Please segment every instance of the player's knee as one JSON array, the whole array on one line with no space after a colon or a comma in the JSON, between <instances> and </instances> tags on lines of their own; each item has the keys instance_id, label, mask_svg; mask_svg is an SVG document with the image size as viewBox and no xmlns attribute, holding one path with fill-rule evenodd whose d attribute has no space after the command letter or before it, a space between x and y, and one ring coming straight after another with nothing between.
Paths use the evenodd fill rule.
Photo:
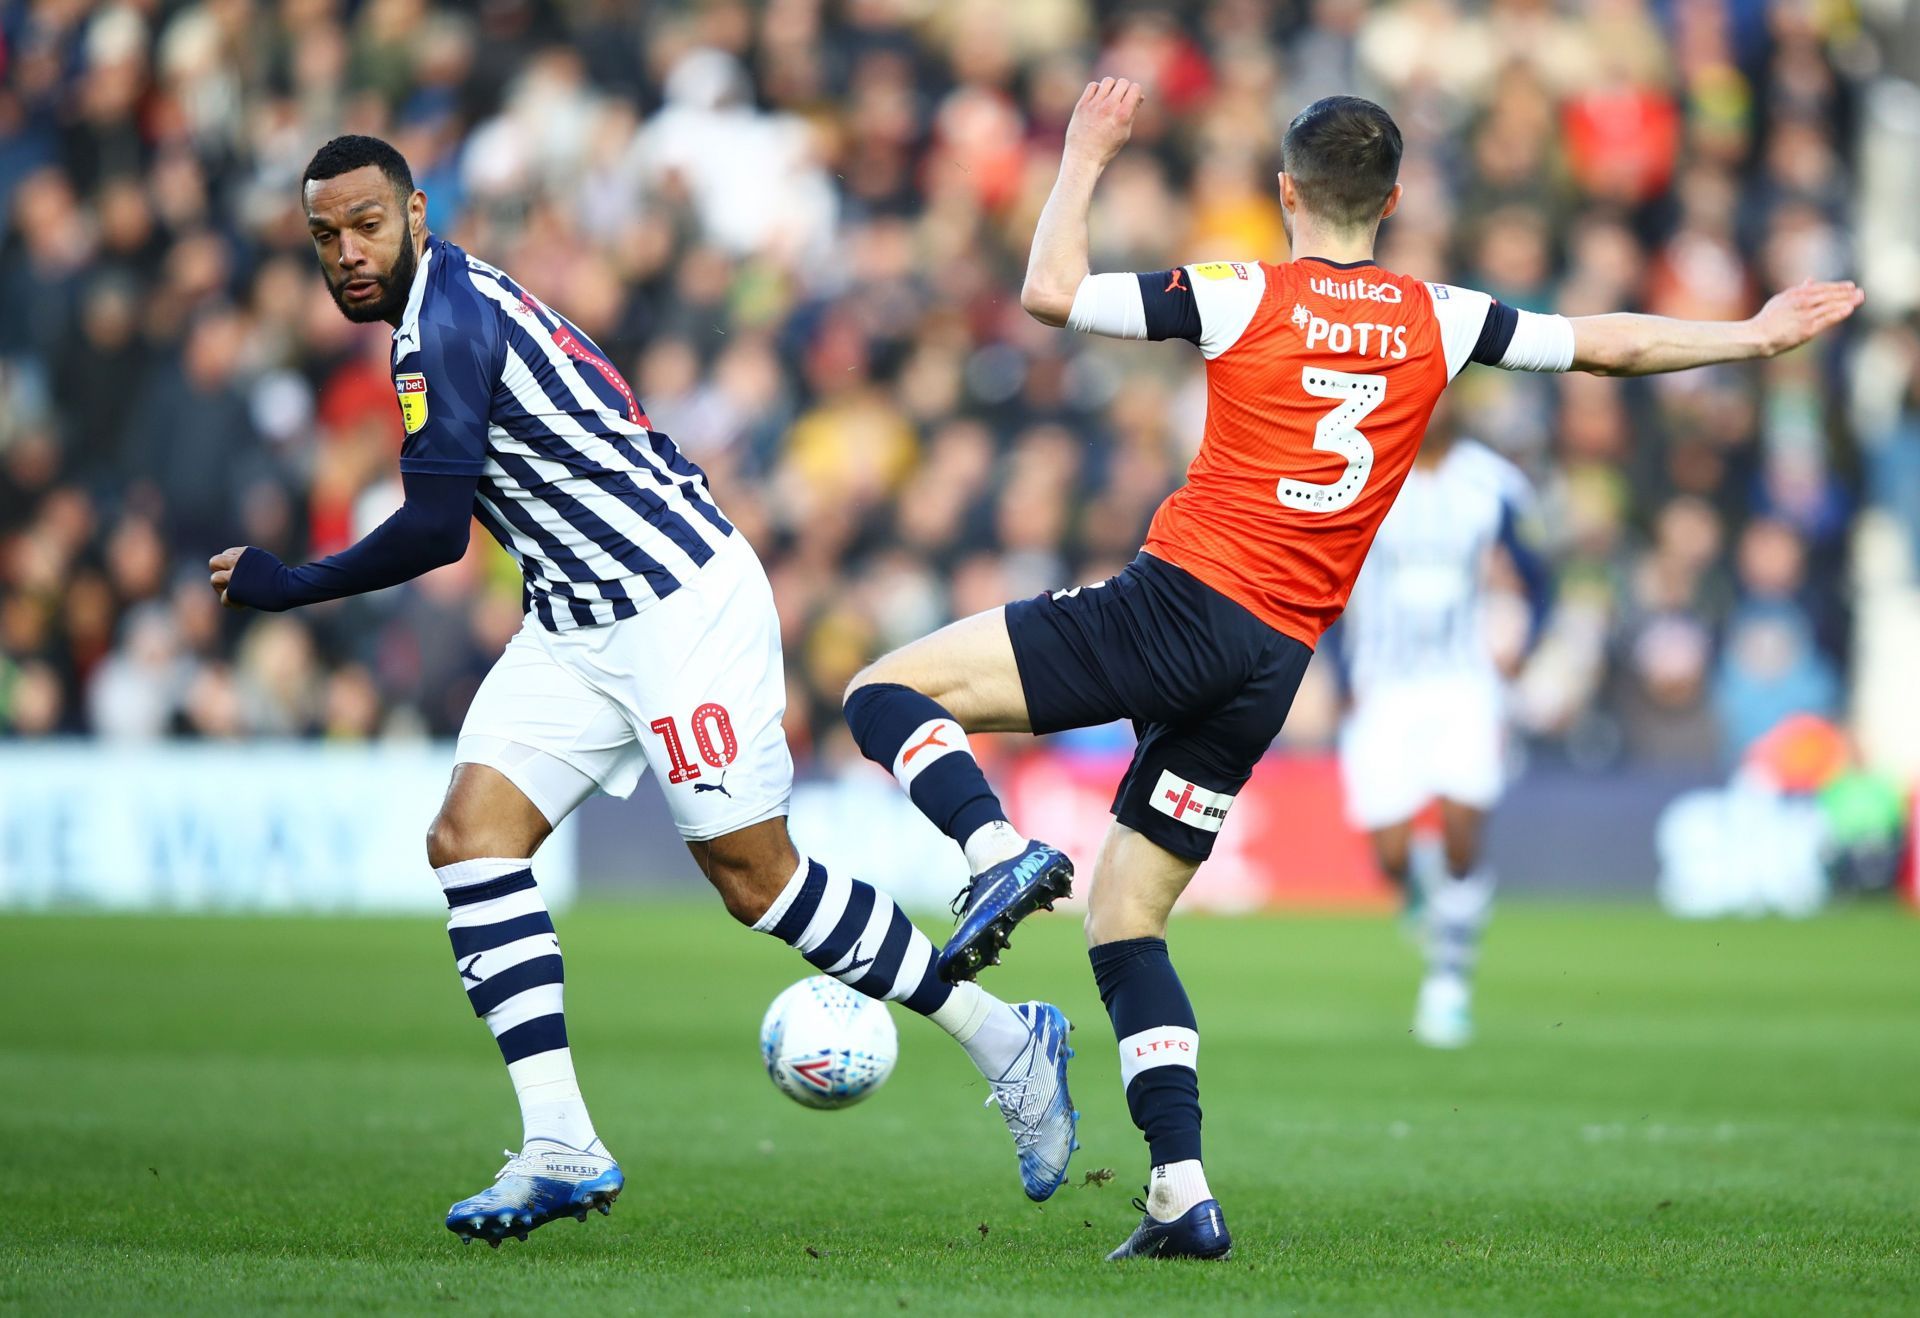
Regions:
<instances>
[{"instance_id":1,"label":"player's knee","mask_svg":"<svg viewBox=\"0 0 1920 1318\"><path fill-rule=\"evenodd\" d=\"M843 693L843 707L863 688L879 685L897 685L913 687L913 683L907 680L903 665L898 662L895 654L890 653L875 660L856 673Z\"/></svg>"},{"instance_id":2,"label":"player's knee","mask_svg":"<svg viewBox=\"0 0 1920 1318\"><path fill-rule=\"evenodd\" d=\"M1396 883L1404 883L1407 877L1410 863L1409 849L1403 841L1396 843L1381 843L1376 845L1376 856L1383 871Z\"/></svg>"},{"instance_id":3,"label":"player's knee","mask_svg":"<svg viewBox=\"0 0 1920 1318\"><path fill-rule=\"evenodd\" d=\"M1096 882L1089 892L1083 930L1089 947L1136 938L1164 938L1166 921L1135 901L1130 901L1117 885Z\"/></svg>"},{"instance_id":4,"label":"player's knee","mask_svg":"<svg viewBox=\"0 0 1920 1318\"><path fill-rule=\"evenodd\" d=\"M430 865L437 869L476 857L466 849L467 843L459 824L443 811L431 822L426 837L426 848Z\"/></svg>"},{"instance_id":5,"label":"player's knee","mask_svg":"<svg viewBox=\"0 0 1920 1318\"><path fill-rule=\"evenodd\" d=\"M765 915L794 876L801 861L786 832L784 819L773 819L714 839L689 843L696 860L732 916L744 925L754 925Z\"/></svg>"},{"instance_id":6,"label":"player's knee","mask_svg":"<svg viewBox=\"0 0 1920 1318\"><path fill-rule=\"evenodd\" d=\"M1452 876L1462 877L1472 874L1478 865L1478 848L1473 840L1449 838L1445 840L1444 851L1448 871Z\"/></svg>"},{"instance_id":7,"label":"player's knee","mask_svg":"<svg viewBox=\"0 0 1920 1318\"><path fill-rule=\"evenodd\" d=\"M515 857L530 854L531 848L525 839L509 837L501 830L455 812L443 809L429 827L426 843L429 862L436 869L463 861L491 857Z\"/></svg>"},{"instance_id":8,"label":"player's knee","mask_svg":"<svg viewBox=\"0 0 1920 1318\"><path fill-rule=\"evenodd\" d=\"M708 877L730 915L743 925L751 926L759 922L776 900L790 876L785 874L776 875L765 866L744 862L730 862L720 861L710 867Z\"/></svg>"}]
</instances>

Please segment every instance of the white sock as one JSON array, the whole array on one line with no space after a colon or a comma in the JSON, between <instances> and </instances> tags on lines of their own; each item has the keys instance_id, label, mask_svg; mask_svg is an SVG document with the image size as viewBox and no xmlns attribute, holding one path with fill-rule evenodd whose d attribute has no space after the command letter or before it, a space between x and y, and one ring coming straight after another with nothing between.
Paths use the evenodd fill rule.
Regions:
<instances>
[{"instance_id":1,"label":"white sock","mask_svg":"<svg viewBox=\"0 0 1920 1318\"><path fill-rule=\"evenodd\" d=\"M976 829L963 844L963 850L971 873L977 875L996 865L1017 857L1028 846L1028 841L1006 820L995 820Z\"/></svg>"},{"instance_id":2,"label":"white sock","mask_svg":"<svg viewBox=\"0 0 1920 1318\"><path fill-rule=\"evenodd\" d=\"M948 1001L929 1015L929 1019L952 1035L968 1054L982 1074L990 1079L997 1079L1004 1075L1025 1049L1032 1033L1013 1008L979 987L977 983L966 981L954 986Z\"/></svg>"},{"instance_id":3,"label":"white sock","mask_svg":"<svg viewBox=\"0 0 1920 1318\"><path fill-rule=\"evenodd\" d=\"M1150 1174L1147 1210L1149 1215L1159 1221L1171 1221L1183 1215L1198 1204L1213 1197L1206 1180L1202 1164L1199 1160L1185 1160L1178 1162L1155 1166Z\"/></svg>"},{"instance_id":4,"label":"white sock","mask_svg":"<svg viewBox=\"0 0 1920 1318\"><path fill-rule=\"evenodd\" d=\"M1443 846L1439 838L1423 835L1413 839L1409 854L1409 881L1417 890L1422 900L1428 898L1442 885L1449 881Z\"/></svg>"},{"instance_id":5,"label":"white sock","mask_svg":"<svg viewBox=\"0 0 1920 1318\"><path fill-rule=\"evenodd\" d=\"M482 858L455 863L436 870L450 905L449 931L463 988L498 1042L518 1098L523 1120L523 1141L547 1139L585 1150L597 1138L579 1089L565 1032L562 972L558 940L526 858ZM513 975L506 990L494 985L495 976Z\"/></svg>"},{"instance_id":6,"label":"white sock","mask_svg":"<svg viewBox=\"0 0 1920 1318\"><path fill-rule=\"evenodd\" d=\"M537 1139L553 1140L583 1151L594 1143L597 1137L575 1077L570 1048L551 1051L510 1064L508 1069L516 1090L523 1118L523 1143Z\"/></svg>"},{"instance_id":7,"label":"white sock","mask_svg":"<svg viewBox=\"0 0 1920 1318\"><path fill-rule=\"evenodd\" d=\"M1485 923L1490 913L1495 887L1493 874L1483 867L1461 878L1444 872L1435 881L1430 893L1432 909L1443 918L1451 922L1479 925Z\"/></svg>"}]
</instances>

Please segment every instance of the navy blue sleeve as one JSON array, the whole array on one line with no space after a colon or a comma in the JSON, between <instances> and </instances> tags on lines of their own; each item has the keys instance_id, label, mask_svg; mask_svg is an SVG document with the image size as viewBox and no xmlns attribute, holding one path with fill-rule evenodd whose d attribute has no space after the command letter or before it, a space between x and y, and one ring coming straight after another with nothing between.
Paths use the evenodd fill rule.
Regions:
<instances>
[{"instance_id":1,"label":"navy blue sleeve","mask_svg":"<svg viewBox=\"0 0 1920 1318\"><path fill-rule=\"evenodd\" d=\"M400 456L401 472L446 475L479 475L486 466L493 393L498 377L499 316L496 309L473 294L471 315L462 315L457 324L421 317L411 342L403 338L393 373L406 433Z\"/></svg>"},{"instance_id":2,"label":"navy blue sleeve","mask_svg":"<svg viewBox=\"0 0 1920 1318\"><path fill-rule=\"evenodd\" d=\"M226 594L233 602L264 611L278 612L293 607L375 591L401 583L458 560L466 551L478 475L439 475L403 471L405 501L399 510L355 545L319 561L300 566L285 566L271 552L254 546L245 550L232 573Z\"/></svg>"},{"instance_id":3,"label":"navy blue sleeve","mask_svg":"<svg viewBox=\"0 0 1920 1318\"><path fill-rule=\"evenodd\" d=\"M1141 293L1148 339L1155 342L1177 337L1198 344L1202 336L1201 317L1186 268L1178 267L1171 270L1136 274Z\"/></svg>"},{"instance_id":4,"label":"navy blue sleeve","mask_svg":"<svg viewBox=\"0 0 1920 1318\"><path fill-rule=\"evenodd\" d=\"M1353 694L1352 679L1352 656L1346 651L1343 622L1337 620L1322 636L1316 652L1329 660L1339 696L1344 701L1350 700Z\"/></svg>"},{"instance_id":5,"label":"navy blue sleeve","mask_svg":"<svg viewBox=\"0 0 1920 1318\"><path fill-rule=\"evenodd\" d=\"M1512 502L1503 502L1497 542L1507 554L1522 582L1530 610L1529 647L1537 640L1544 626L1552 596L1552 580L1546 561L1526 540L1519 531L1517 510Z\"/></svg>"},{"instance_id":6,"label":"navy blue sleeve","mask_svg":"<svg viewBox=\"0 0 1920 1318\"><path fill-rule=\"evenodd\" d=\"M1496 366L1502 361L1517 328L1518 311L1503 304L1496 299L1491 302L1479 336L1469 358L1470 362Z\"/></svg>"}]
</instances>

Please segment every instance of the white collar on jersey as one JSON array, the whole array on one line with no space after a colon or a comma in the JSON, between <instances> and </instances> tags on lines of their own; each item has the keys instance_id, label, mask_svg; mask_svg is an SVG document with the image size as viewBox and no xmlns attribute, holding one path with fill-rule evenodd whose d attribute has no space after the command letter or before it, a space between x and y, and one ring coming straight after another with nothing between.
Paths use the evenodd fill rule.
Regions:
<instances>
[{"instance_id":1,"label":"white collar on jersey","mask_svg":"<svg viewBox=\"0 0 1920 1318\"><path fill-rule=\"evenodd\" d=\"M402 321L392 334L395 347L393 359L396 365L420 347L419 316L429 275L430 265L438 243L430 234L411 284L407 304Z\"/></svg>"}]
</instances>

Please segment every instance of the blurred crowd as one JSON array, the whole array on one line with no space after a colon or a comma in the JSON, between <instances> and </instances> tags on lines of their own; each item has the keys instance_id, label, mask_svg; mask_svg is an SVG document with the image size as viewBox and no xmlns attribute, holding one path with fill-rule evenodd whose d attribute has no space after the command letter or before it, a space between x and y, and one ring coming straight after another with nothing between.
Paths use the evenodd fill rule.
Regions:
<instances>
[{"instance_id":1,"label":"blurred crowd","mask_svg":"<svg viewBox=\"0 0 1920 1318\"><path fill-rule=\"evenodd\" d=\"M386 135L410 159L436 230L506 270L584 327L629 374L651 418L709 471L720 501L766 557L784 617L796 750L843 755L837 693L866 658L967 612L1116 571L1192 455L1205 407L1198 355L1182 345L1105 344L1037 326L1017 306L1025 252L1072 104L1089 76L1124 73L1151 89L1132 143L1103 182L1093 216L1096 269L1150 269L1203 259L1285 259L1274 174L1285 121L1316 96L1351 90L1387 103L1406 133L1405 204L1383 230L1382 263L1539 310L1740 318L1789 282L1854 274L1860 98L1885 66L1851 6L1810 0L1224 0L1203 4L1014 0L778 0L647 5L610 0L197 0L10 0L0 13L0 730L13 735L374 737L448 734L519 617L516 571L481 533L465 561L397 591L275 617L225 613L204 584L209 554L251 542L298 561L342 548L396 506L400 420L387 371L387 328L349 326L321 288L296 184L312 149L341 130ZM1538 754L1716 766L1790 713L1842 710L1850 652L1849 528L1865 503L1920 519L1920 334L1887 317L1774 363L1637 382L1470 371L1457 388L1454 423L1520 462L1540 491L1536 530L1557 568L1557 605L1516 702ZM1866 336L1905 376L1861 433L1845 363ZM1338 684L1316 672L1287 736L1309 746L1330 737Z\"/></svg>"}]
</instances>

